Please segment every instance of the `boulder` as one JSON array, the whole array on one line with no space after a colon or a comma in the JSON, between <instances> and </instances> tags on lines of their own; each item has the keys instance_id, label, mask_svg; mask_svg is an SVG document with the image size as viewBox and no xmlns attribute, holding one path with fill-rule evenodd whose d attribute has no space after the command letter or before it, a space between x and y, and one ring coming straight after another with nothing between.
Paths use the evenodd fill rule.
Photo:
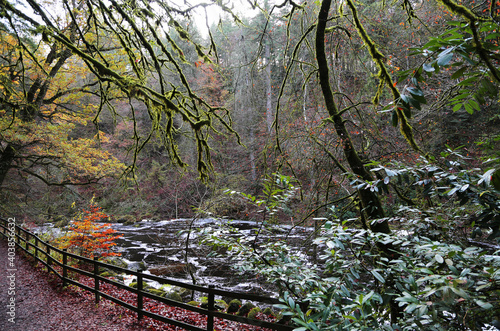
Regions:
<instances>
[{"instance_id":1,"label":"boulder","mask_svg":"<svg viewBox=\"0 0 500 331\"><path fill-rule=\"evenodd\" d=\"M168 292L170 293L165 293L165 295L163 295L165 298L180 302L184 301L182 299L182 298L179 293L175 292Z\"/></svg>"},{"instance_id":2,"label":"boulder","mask_svg":"<svg viewBox=\"0 0 500 331\"><path fill-rule=\"evenodd\" d=\"M152 288L148 288L147 291L155 295L162 297L164 297L166 293L163 291L159 289Z\"/></svg>"},{"instance_id":3,"label":"boulder","mask_svg":"<svg viewBox=\"0 0 500 331\"><path fill-rule=\"evenodd\" d=\"M234 299L230 301L227 309L227 313L231 314L236 313L237 313L240 308L242 304L240 300L236 299Z\"/></svg>"},{"instance_id":4,"label":"boulder","mask_svg":"<svg viewBox=\"0 0 500 331\"><path fill-rule=\"evenodd\" d=\"M188 263L189 264L181 263L177 263L175 264L167 265L150 268L148 271L152 274L158 276L182 276L189 272L190 271L195 271L195 267L192 264Z\"/></svg>"},{"instance_id":5,"label":"boulder","mask_svg":"<svg viewBox=\"0 0 500 331\"><path fill-rule=\"evenodd\" d=\"M255 308L255 305L250 302L246 302L246 303L242 305L236 314L236 315L241 316L247 316L250 311L254 308Z\"/></svg>"},{"instance_id":6,"label":"boulder","mask_svg":"<svg viewBox=\"0 0 500 331\"><path fill-rule=\"evenodd\" d=\"M252 308L249 312L247 317L252 319L256 319L258 314L259 313L263 311L258 307L253 307L255 308Z\"/></svg>"}]
</instances>

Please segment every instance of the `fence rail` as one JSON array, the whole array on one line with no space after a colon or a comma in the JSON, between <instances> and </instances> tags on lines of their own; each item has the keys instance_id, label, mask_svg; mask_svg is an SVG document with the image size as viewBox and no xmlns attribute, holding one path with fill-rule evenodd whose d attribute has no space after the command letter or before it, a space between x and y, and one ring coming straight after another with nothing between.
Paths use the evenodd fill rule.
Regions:
<instances>
[{"instance_id":1,"label":"fence rail","mask_svg":"<svg viewBox=\"0 0 500 331\"><path fill-rule=\"evenodd\" d=\"M35 234L15 224L15 228L9 227L6 219L0 217L0 234L6 237L15 236L15 245L44 265L48 271L52 272L61 279L64 285L71 284L91 292L95 295L96 304L102 297L109 300L132 311L136 312L139 320L144 316L175 326L194 331L214 331L214 317L250 325L258 326L278 331L291 331L295 328L289 326L220 312L215 309L215 295L269 304L281 303L277 299L250 294L232 292L215 288L214 286L204 287L177 281L116 266L70 253L55 247L42 240ZM208 298L208 308L197 307L173 300L155 295L143 289L143 280L152 280L163 284L167 284L206 294ZM143 301L145 297L175 307L202 314L207 316L207 325L205 329L147 311L143 307ZM101 291L99 285L103 283L107 283L119 288L136 294L137 298L135 306ZM103 277L98 273L105 268L117 272L137 276L137 288L133 288L119 282ZM68 277L68 270L94 279L94 288L88 286ZM78 261L77 265L87 264L93 267L91 271L80 269L68 264L68 258ZM62 262L52 256L50 252L56 252L62 255ZM62 270L62 275L53 266L58 265ZM43 260L40 255L45 256ZM30 242L33 238L34 243Z\"/></svg>"}]
</instances>

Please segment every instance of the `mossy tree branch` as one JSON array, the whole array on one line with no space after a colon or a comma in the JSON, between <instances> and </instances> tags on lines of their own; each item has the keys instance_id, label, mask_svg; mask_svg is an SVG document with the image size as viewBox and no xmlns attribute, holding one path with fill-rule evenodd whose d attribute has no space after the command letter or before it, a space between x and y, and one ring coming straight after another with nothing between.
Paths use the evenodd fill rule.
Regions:
<instances>
[{"instance_id":1,"label":"mossy tree branch","mask_svg":"<svg viewBox=\"0 0 500 331\"><path fill-rule=\"evenodd\" d=\"M5 0L3 6L9 15L32 26L34 31L46 40L51 40L66 49L56 66L61 66L70 56L75 56L82 60L100 83L99 93L102 100L108 100L100 103L98 114L109 101L108 94L118 91L130 99L137 100L145 105L152 121L150 132L144 138L136 131L134 153L138 153L153 136L160 135L173 162L182 167L186 166L177 149L177 143L173 136L176 127L173 123L176 116L191 127L198 151L197 167L201 178L206 181L212 168L210 156L210 137L212 133L219 133L220 128L239 139L238 135L232 128L232 121L228 111L220 107L214 107L207 103L193 91L181 68L188 63L181 48L174 41L174 34L187 41L204 62L211 62L203 47L195 41L177 20L178 14L187 15L194 7L184 9L172 8L168 3L160 3L160 10L152 10L149 2L143 0L127 2L91 0L82 1L80 7L71 10L69 3L64 0L64 8L69 12L68 19L73 32L69 35L66 29L61 29L40 3L34 0L27 0L35 14L31 15L22 13ZM121 67L116 67L111 59L113 55L101 51L105 42L111 42L121 46L126 56L122 61ZM133 69L131 73L125 70L126 65ZM45 88L43 82L39 82L40 87ZM80 28L85 22L87 27ZM131 111L138 111L137 107Z\"/></svg>"},{"instance_id":2,"label":"mossy tree branch","mask_svg":"<svg viewBox=\"0 0 500 331\"><path fill-rule=\"evenodd\" d=\"M353 16L355 26L361 39L362 39L368 50L372 59L378 67L379 71L377 75L379 79L379 84L378 89L372 101L377 105L380 96L384 87L387 85L391 91L396 108L396 113L398 118L398 122L400 126L400 131L406 140L413 149L418 152L424 154L416 142L413 134L413 130L403 110L403 106L399 106L401 103L401 95L394 82L393 81L385 64L385 57L378 49L361 22L355 5L353 0L347 0L347 4L351 11Z\"/></svg>"},{"instance_id":3,"label":"mossy tree branch","mask_svg":"<svg viewBox=\"0 0 500 331\"><path fill-rule=\"evenodd\" d=\"M493 22L492 18L488 19L479 16L475 14L470 10L464 6L458 4L452 0L437 0L450 10L454 14L467 20L471 29L475 48L479 56L488 68L491 74L497 82L500 82L500 72L493 64L490 59L490 55L488 51L484 47L479 34L478 29L478 22L484 21L488 21ZM494 13L493 6L496 1L491 1L490 10L490 15L493 17Z\"/></svg>"},{"instance_id":4,"label":"mossy tree branch","mask_svg":"<svg viewBox=\"0 0 500 331\"><path fill-rule=\"evenodd\" d=\"M325 32L330 8L331 4L331 0L323 0L321 6L318 19L315 42L316 46L316 56L318 64L319 81L324 98L326 108L340 140L343 151L350 168L353 173L366 181L373 181L374 179L371 173L365 166L353 145L351 138L341 114L335 102L329 78L329 71L325 48ZM366 218L371 220L384 218L384 212L378 195L374 192L362 189L358 191L362 207L362 213L366 214ZM372 231L378 232L389 233L390 229L387 221L371 223Z\"/></svg>"}]
</instances>

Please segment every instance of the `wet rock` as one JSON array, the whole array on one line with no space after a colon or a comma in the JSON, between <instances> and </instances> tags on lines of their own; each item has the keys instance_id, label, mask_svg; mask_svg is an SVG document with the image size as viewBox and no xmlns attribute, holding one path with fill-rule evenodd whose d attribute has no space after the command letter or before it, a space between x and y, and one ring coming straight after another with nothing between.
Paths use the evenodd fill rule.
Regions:
<instances>
[{"instance_id":1,"label":"wet rock","mask_svg":"<svg viewBox=\"0 0 500 331\"><path fill-rule=\"evenodd\" d=\"M182 302L183 300L180 294L176 292L168 292L170 293L165 293L164 297L168 299L174 300L175 301Z\"/></svg>"},{"instance_id":2,"label":"wet rock","mask_svg":"<svg viewBox=\"0 0 500 331\"><path fill-rule=\"evenodd\" d=\"M143 284L142 287L145 291L146 290L150 288L148 284L144 281L141 283ZM134 282L130 283L129 287L131 287L136 289L138 288L138 284L137 282Z\"/></svg>"},{"instance_id":3,"label":"wet rock","mask_svg":"<svg viewBox=\"0 0 500 331\"><path fill-rule=\"evenodd\" d=\"M101 273L100 276L108 278L111 277L115 277L117 274L115 272L109 271L105 271Z\"/></svg>"},{"instance_id":4,"label":"wet rock","mask_svg":"<svg viewBox=\"0 0 500 331\"><path fill-rule=\"evenodd\" d=\"M131 262L130 265L129 263L127 268L131 270L137 271L141 270L142 271L144 271L148 269L147 264L141 261L142 262Z\"/></svg>"},{"instance_id":5,"label":"wet rock","mask_svg":"<svg viewBox=\"0 0 500 331\"><path fill-rule=\"evenodd\" d=\"M276 315L274 311L269 307L268 307L264 309L263 314L267 315L268 316L276 317Z\"/></svg>"},{"instance_id":6,"label":"wet rock","mask_svg":"<svg viewBox=\"0 0 500 331\"><path fill-rule=\"evenodd\" d=\"M147 291L155 295L162 297L164 297L166 293L163 291L158 289L152 288L148 288Z\"/></svg>"},{"instance_id":7,"label":"wet rock","mask_svg":"<svg viewBox=\"0 0 500 331\"><path fill-rule=\"evenodd\" d=\"M196 269L192 264L188 263L189 264L181 263L177 263L175 264L167 265L156 267L150 268L148 271L152 274L158 276L182 276L191 271L194 272Z\"/></svg>"},{"instance_id":8,"label":"wet rock","mask_svg":"<svg viewBox=\"0 0 500 331\"><path fill-rule=\"evenodd\" d=\"M233 299L229 304L227 309L227 313L233 314L231 313L237 313L241 306L241 301L237 299Z\"/></svg>"},{"instance_id":9,"label":"wet rock","mask_svg":"<svg viewBox=\"0 0 500 331\"><path fill-rule=\"evenodd\" d=\"M107 257L102 260L102 262L115 266L123 268L127 268L127 263L120 258L115 256L116 257Z\"/></svg>"},{"instance_id":10,"label":"wet rock","mask_svg":"<svg viewBox=\"0 0 500 331\"><path fill-rule=\"evenodd\" d=\"M258 313L262 312L261 308L257 307L255 307L251 309L248 314L248 318L256 319L255 318L257 317Z\"/></svg>"},{"instance_id":11,"label":"wet rock","mask_svg":"<svg viewBox=\"0 0 500 331\"><path fill-rule=\"evenodd\" d=\"M243 305L242 305L236 314L236 315L241 316L247 316L250 311L254 308L255 308L255 306L254 304L250 302L247 302Z\"/></svg>"}]
</instances>

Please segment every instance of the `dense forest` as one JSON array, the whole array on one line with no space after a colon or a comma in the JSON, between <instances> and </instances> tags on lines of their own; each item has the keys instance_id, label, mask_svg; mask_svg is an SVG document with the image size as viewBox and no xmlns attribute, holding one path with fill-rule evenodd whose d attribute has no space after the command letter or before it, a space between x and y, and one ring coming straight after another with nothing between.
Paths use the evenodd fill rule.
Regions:
<instances>
[{"instance_id":1,"label":"dense forest","mask_svg":"<svg viewBox=\"0 0 500 331\"><path fill-rule=\"evenodd\" d=\"M471 330L500 325L500 96L500 3L488 0L304 1L201 1L194 3L164 0L50 0L0 1L0 215L28 224L68 224L89 201L106 211L108 221L132 223L144 219L160 220L200 217L210 217L257 221L263 234L269 224L316 227L314 238L306 244L320 251L314 265L284 243L225 236L229 228L204 234L204 243L213 246L215 252L232 256L240 270L250 270L279 286L284 308L299 330L385 329Z\"/></svg>"}]
</instances>

